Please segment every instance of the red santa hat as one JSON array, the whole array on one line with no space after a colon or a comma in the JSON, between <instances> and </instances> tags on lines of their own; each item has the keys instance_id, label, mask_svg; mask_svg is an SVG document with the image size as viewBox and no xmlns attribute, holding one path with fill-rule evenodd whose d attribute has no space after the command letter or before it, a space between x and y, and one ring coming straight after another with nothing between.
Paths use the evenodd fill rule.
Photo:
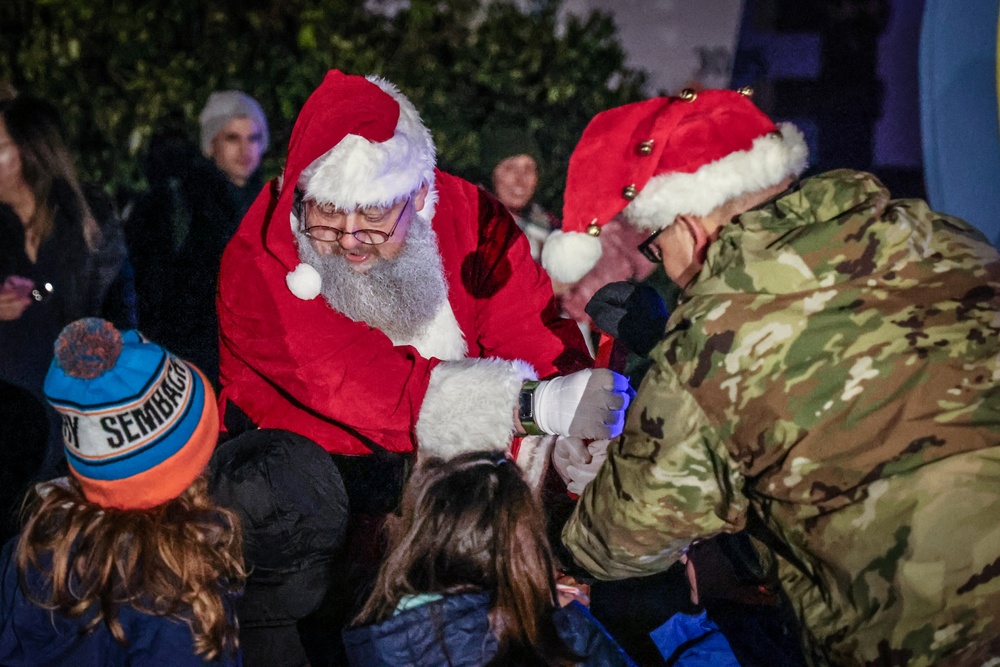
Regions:
<instances>
[{"instance_id":1,"label":"red santa hat","mask_svg":"<svg viewBox=\"0 0 1000 667\"><path fill-rule=\"evenodd\" d=\"M368 206L388 206L405 197L423 185L431 185L434 179L435 147L430 132L423 124L414 106L393 84L381 78L372 76L366 79L376 86L361 89L361 93L340 103L371 110L369 122L350 129L343 139L302 171L298 182L307 197L346 211ZM389 122L394 130L386 140L380 132L368 132ZM394 104L375 103L370 96L388 96ZM329 122L343 122L347 119L334 116Z\"/></svg>"},{"instance_id":2,"label":"red santa hat","mask_svg":"<svg viewBox=\"0 0 1000 667\"><path fill-rule=\"evenodd\" d=\"M599 237L602 227L620 212L631 225L652 232L670 225L680 214L705 215L733 198L774 186L788 177L798 175L806 168L808 152L802 133L790 123L777 126L750 101L747 91L708 90L699 92L685 91L679 96L655 98L602 112L590 122L569 161L562 230L551 235L543 248L542 263L554 280L571 283L581 279L597 262L601 254Z\"/></svg>"},{"instance_id":3,"label":"red santa hat","mask_svg":"<svg viewBox=\"0 0 1000 667\"><path fill-rule=\"evenodd\" d=\"M336 70L329 72L321 85L306 102L293 130L283 181L280 210L291 207L293 187L298 185L306 198L347 210L370 206L389 206L425 185L432 187L424 206L426 211L433 211L436 197L433 187L436 160L433 139L412 104L392 83L375 76L365 77L344 74ZM298 298L313 299L320 293L321 281L319 274L309 264L300 263L285 278L289 288Z\"/></svg>"}]
</instances>

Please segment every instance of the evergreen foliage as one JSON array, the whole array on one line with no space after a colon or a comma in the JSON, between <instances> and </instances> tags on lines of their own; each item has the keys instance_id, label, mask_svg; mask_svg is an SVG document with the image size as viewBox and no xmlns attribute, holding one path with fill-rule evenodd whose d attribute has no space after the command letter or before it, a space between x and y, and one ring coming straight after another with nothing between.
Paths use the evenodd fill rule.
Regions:
<instances>
[{"instance_id":1,"label":"evergreen foliage","mask_svg":"<svg viewBox=\"0 0 1000 667\"><path fill-rule=\"evenodd\" d=\"M386 76L408 95L434 133L441 167L483 183L486 175L478 163L478 133L487 121L529 128L548 157L538 197L544 205L559 210L567 160L587 121L600 110L638 99L644 76L627 68L610 18L597 14L559 24L559 1L537 2L525 13L508 2L475 0L412 0L391 17L367 11L361 0L4 0L0 5L0 81L7 80L19 90L47 98L62 109L68 138L76 151L84 178L115 192L143 187L144 153L154 132L179 132L197 141L197 115L212 90L239 88L258 98L269 118L273 142L264 162L266 176L278 174L295 115L328 69Z\"/></svg>"}]
</instances>

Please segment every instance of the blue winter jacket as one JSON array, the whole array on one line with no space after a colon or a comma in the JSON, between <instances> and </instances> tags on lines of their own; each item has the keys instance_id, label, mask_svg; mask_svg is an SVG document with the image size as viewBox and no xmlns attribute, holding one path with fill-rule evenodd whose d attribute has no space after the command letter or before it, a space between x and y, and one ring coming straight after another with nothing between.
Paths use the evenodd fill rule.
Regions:
<instances>
[{"instance_id":1,"label":"blue winter jacket","mask_svg":"<svg viewBox=\"0 0 1000 667\"><path fill-rule=\"evenodd\" d=\"M127 606L119 608L119 619L129 644L127 648L118 644L104 624L100 623L90 632L85 631L86 624L93 616L88 613L77 619L50 611L36 605L27 598L21 588L15 560L17 537L7 542L0 554L0 667L62 667L66 666L107 667L181 667L198 666L240 667L243 663L239 654L209 662L195 655L191 631L184 623L164 617L139 612ZM34 591L44 590L41 575L36 571L29 571L27 579L28 586Z\"/></svg>"},{"instance_id":2,"label":"blue winter jacket","mask_svg":"<svg viewBox=\"0 0 1000 667\"><path fill-rule=\"evenodd\" d=\"M483 592L452 595L399 613L381 623L344 630L344 643L350 665L357 667L425 667L448 665L452 667L467 667L485 665L497 652L497 641L489 629L490 594ZM584 606L574 602L552 613L558 634L572 651L583 658L578 664L590 667L634 667L632 661Z\"/></svg>"}]
</instances>

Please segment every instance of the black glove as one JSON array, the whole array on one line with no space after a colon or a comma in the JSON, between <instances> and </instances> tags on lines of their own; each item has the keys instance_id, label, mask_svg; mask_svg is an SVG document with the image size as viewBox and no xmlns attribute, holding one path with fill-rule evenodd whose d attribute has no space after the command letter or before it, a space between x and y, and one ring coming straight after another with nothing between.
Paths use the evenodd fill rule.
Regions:
<instances>
[{"instance_id":1,"label":"black glove","mask_svg":"<svg viewBox=\"0 0 1000 667\"><path fill-rule=\"evenodd\" d=\"M664 301L655 289L647 285L623 281L609 283L597 291L585 308L586 312L600 330L620 341L629 351L645 357L662 338L669 315Z\"/></svg>"}]
</instances>

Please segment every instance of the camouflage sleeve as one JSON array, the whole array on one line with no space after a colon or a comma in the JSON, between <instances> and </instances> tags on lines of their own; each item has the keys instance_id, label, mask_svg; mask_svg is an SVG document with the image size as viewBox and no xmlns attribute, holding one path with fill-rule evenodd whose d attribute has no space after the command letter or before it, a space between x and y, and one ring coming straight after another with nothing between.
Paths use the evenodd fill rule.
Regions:
<instances>
[{"instance_id":1,"label":"camouflage sleeve","mask_svg":"<svg viewBox=\"0 0 1000 667\"><path fill-rule=\"evenodd\" d=\"M671 369L658 364L649 371L629 411L623 435L608 447L608 459L594 480L586 487L573 514L563 531L563 540L581 566L600 579L617 579L649 575L669 568L694 539L742 529L748 504L742 492L743 478L731 465L717 430L710 425L702 409L681 385Z\"/></svg>"}]
</instances>

